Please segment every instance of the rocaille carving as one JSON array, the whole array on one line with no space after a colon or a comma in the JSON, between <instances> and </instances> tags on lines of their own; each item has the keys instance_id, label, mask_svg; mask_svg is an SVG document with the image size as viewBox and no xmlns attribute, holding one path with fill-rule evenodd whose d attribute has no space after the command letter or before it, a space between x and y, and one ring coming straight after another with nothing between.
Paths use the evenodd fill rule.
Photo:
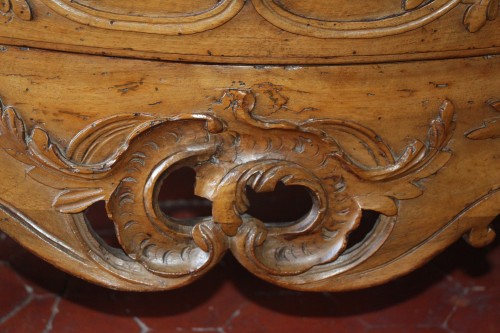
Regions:
<instances>
[{"instance_id":1,"label":"rocaille carving","mask_svg":"<svg viewBox=\"0 0 500 333\"><path fill-rule=\"evenodd\" d=\"M29 166L28 175L39 182L59 191L53 200L53 209L74 219L77 231L92 251L97 252L103 268L110 265L138 278L137 272L144 269L160 278L175 278L200 275L215 265L228 248L246 268L257 274L272 277L300 276L317 266L333 263L336 273L362 262L381 246L390 233L398 213L398 201L419 197L423 190L414 182L437 172L452 156L446 147L454 128L454 107L450 101L444 101L436 118L431 121L426 141L414 140L399 156L372 130L358 123L341 119L311 119L298 122L269 119L263 96L258 99L251 89L227 89L212 109L204 113L190 113L167 117L139 113L117 115L94 122L76 135L65 149L53 143L46 131L38 126L28 131L23 121L13 108L3 106L0 127L0 146L13 157ZM196 194L214 202L212 216L184 225L162 213L157 204L157 192L164 176L182 166L192 167L197 173ZM309 190L313 203L310 212L298 221L283 225L267 224L247 214L248 203L245 190L249 187L258 192L272 191L279 181L287 185L301 185ZM86 229L81 212L100 199L106 201L106 208L115 225L119 241L125 253L121 254L96 246L98 241ZM349 234L358 227L364 208L384 214L363 245L344 253ZM280 95L280 88L266 82L253 88L266 90L264 95L272 98ZM350 152L354 145L363 147L363 163Z\"/></svg>"},{"instance_id":2,"label":"rocaille carving","mask_svg":"<svg viewBox=\"0 0 500 333\"><path fill-rule=\"evenodd\" d=\"M380 37L407 32L416 29L436 20L461 4L468 5L464 17L463 22L469 32L477 32L485 25L488 20L494 20L499 12L499 0L401 0L400 12L388 13L376 18L326 20L312 17L306 12L300 14L290 10L278 0L252 0L253 5L260 15L275 26L283 30L297 34L321 38L365 38ZM83 24L106 29L140 32L169 35L193 34L216 28L234 18L245 4L246 0L222 0L208 10L180 15L172 15L168 13L146 14L130 14L101 9L79 1L63 0L40 0L51 9L69 19ZM6 13L12 10L18 16L26 20L31 20L31 11L26 0L0 0L0 11Z\"/></svg>"}]
</instances>

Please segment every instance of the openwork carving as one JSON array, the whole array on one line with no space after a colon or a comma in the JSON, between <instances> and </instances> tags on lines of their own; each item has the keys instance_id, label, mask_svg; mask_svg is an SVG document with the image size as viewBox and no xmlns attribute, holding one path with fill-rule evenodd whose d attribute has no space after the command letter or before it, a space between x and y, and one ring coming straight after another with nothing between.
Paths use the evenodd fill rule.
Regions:
<instances>
[{"instance_id":1,"label":"openwork carving","mask_svg":"<svg viewBox=\"0 0 500 333\"><path fill-rule=\"evenodd\" d=\"M454 127L454 108L451 102L444 101L437 117L431 121L426 141L415 140L399 156L372 130L357 123L340 119L314 119L298 122L269 119L269 108L264 107L267 101L258 99L251 89L228 89L208 112L162 117L146 114L122 114L96 121L76 135L64 150L53 142L40 126L28 131L23 121L13 108L3 106L0 127L0 146L15 158L29 166L28 175L39 182L59 191L53 200L53 208L73 221L75 229L101 266L129 280L154 285L158 288L173 288L208 271L229 248L242 264L257 275L272 277L297 277L296 283L312 268L329 264L331 274L337 274L364 261L380 247L389 235L398 215L398 201L418 197L423 191L414 182L437 172L452 155L445 149ZM213 216L184 225L163 214L158 207L157 194L163 176L182 166L189 166L197 172L196 194L213 201ZM248 202L245 192L248 187L258 192L272 191L278 183L303 186L309 190L313 203L311 211L297 222L286 224L267 224L247 214ZM86 224L82 212L98 200L105 200L108 213L114 222L123 252L106 248L92 233ZM363 208L385 214L360 246L345 252L348 237L359 225ZM254 89L266 90L264 96L279 97L280 87L262 83Z\"/></svg>"},{"instance_id":2,"label":"openwork carving","mask_svg":"<svg viewBox=\"0 0 500 333\"><path fill-rule=\"evenodd\" d=\"M30 21L32 18L32 14L31 9L27 1L28 0L0 0L0 13L7 14L13 13L15 15L19 18L26 21Z\"/></svg>"}]
</instances>

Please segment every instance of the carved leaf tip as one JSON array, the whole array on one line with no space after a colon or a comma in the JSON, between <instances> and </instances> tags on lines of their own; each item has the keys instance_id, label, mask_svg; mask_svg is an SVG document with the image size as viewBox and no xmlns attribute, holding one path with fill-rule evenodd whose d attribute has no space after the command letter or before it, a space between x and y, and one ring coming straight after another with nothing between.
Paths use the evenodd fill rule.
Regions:
<instances>
[{"instance_id":1,"label":"carved leaf tip","mask_svg":"<svg viewBox=\"0 0 500 333\"><path fill-rule=\"evenodd\" d=\"M455 111L453 104L449 100L445 100L440 108L438 117L432 121L429 132L428 143L431 148L439 149L443 148L452 132L453 124L453 119Z\"/></svg>"},{"instance_id":2,"label":"carved leaf tip","mask_svg":"<svg viewBox=\"0 0 500 333\"><path fill-rule=\"evenodd\" d=\"M25 127L24 123L20 117L15 110L11 107L4 107L0 100L0 106L2 107L1 118L0 131L0 135L11 135L18 141L24 142L25 136Z\"/></svg>"},{"instance_id":3,"label":"carved leaf tip","mask_svg":"<svg viewBox=\"0 0 500 333\"><path fill-rule=\"evenodd\" d=\"M81 188L83 189L68 189L61 192L54 200L53 205L52 203L53 208L60 212L69 214L74 213L79 213L83 211L91 205L96 202L104 199L105 197L104 192L102 188L91 188L87 189Z\"/></svg>"},{"instance_id":4,"label":"carved leaf tip","mask_svg":"<svg viewBox=\"0 0 500 333\"><path fill-rule=\"evenodd\" d=\"M467 10L464 17L464 24L469 32L477 32L485 25L487 20L494 20L498 14L499 8L499 0L476 0Z\"/></svg>"},{"instance_id":5,"label":"carved leaf tip","mask_svg":"<svg viewBox=\"0 0 500 333\"><path fill-rule=\"evenodd\" d=\"M468 139L475 140L495 139L500 138L500 116L492 119L484 121L482 125L466 132L465 135ZM500 112L500 100L492 100L487 103L496 111Z\"/></svg>"},{"instance_id":6,"label":"carved leaf tip","mask_svg":"<svg viewBox=\"0 0 500 333\"><path fill-rule=\"evenodd\" d=\"M500 138L500 119L492 119L494 120L484 122L482 126L466 133L467 138L472 140L476 140L495 139Z\"/></svg>"},{"instance_id":7,"label":"carved leaf tip","mask_svg":"<svg viewBox=\"0 0 500 333\"><path fill-rule=\"evenodd\" d=\"M407 11L415 9L428 1L426 0L403 0L402 5L403 9Z\"/></svg>"}]
</instances>

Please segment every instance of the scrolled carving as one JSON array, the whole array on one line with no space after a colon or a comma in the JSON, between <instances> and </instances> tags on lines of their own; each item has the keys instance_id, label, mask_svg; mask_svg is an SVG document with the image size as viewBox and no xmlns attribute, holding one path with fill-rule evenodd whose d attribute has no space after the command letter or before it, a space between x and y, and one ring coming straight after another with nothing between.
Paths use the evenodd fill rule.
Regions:
<instances>
[{"instance_id":1,"label":"scrolled carving","mask_svg":"<svg viewBox=\"0 0 500 333\"><path fill-rule=\"evenodd\" d=\"M451 155L443 150L453 130L453 105L447 101L443 105L438 117L431 122L427 142L416 141L408 147L400 157L395 156L373 131L356 123L343 120L313 120L297 123L282 121L267 121L254 113L255 100L251 92L239 91L229 91L215 110L217 116L225 121L228 128L236 127L236 122L240 123L236 140L230 139L239 155L228 161L238 164L218 184L211 198L214 202L214 218L229 235L236 233L231 240L231 250L241 263L254 272L281 276L302 274L315 266L335 261L345 249L349 233L356 229L360 221L362 209L372 209L389 216L397 214L396 199L406 199L418 196L422 193L411 181L423 178L441 168ZM252 217L243 215L247 208L243 190L249 185L256 191L272 191L279 181L289 185L300 185L309 189L313 200L313 208L303 219L289 226L269 227ZM338 133L346 133L366 147L376 167L369 167L353 159L339 141ZM388 235L384 232L374 232L374 238L370 240L372 249L381 245L381 240ZM260 136L250 135L256 128L265 129ZM386 228L382 223L378 229ZM241 127L243 121L248 127ZM270 86L271 91L278 88Z\"/></svg>"},{"instance_id":2,"label":"scrolled carving","mask_svg":"<svg viewBox=\"0 0 500 333\"><path fill-rule=\"evenodd\" d=\"M12 13L22 20L28 21L32 20L33 15L31 9L27 0L0 0L0 12L5 14Z\"/></svg>"},{"instance_id":3,"label":"scrolled carving","mask_svg":"<svg viewBox=\"0 0 500 333\"><path fill-rule=\"evenodd\" d=\"M269 115L280 108L275 97L282 96L280 87L269 84L262 84L250 89L227 89L211 109L204 113L191 113L165 117L137 113L114 116L94 122L76 135L65 150L53 143L46 132L37 126L30 132L14 108L2 106L0 129L0 146L15 158L29 166L28 175L39 182L59 191L53 200L53 209L72 218L89 250L102 267L131 281L142 276L158 288L170 288L186 283L186 276L197 277L209 270L229 248L243 265L258 276L297 277L292 283L300 283L301 276L322 265L333 265L337 273L361 263L380 247L391 232L398 210L398 201L417 197L423 192L414 182L436 172L447 162L451 155L446 147L454 128L454 108L451 102L444 101L437 117L432 121L425 141L415 140L399 156L372 130L355 122L339 119L313 119L297 122L270 119ZM165 175L182 166L189 166L197 172L196 194L213 201L212 216L183 225L162 213L157 205L157 191ZM297 221L286 224L267 224L248 214L247 187L259 192L272 191L279 182L288 185L301 185L309 190L313 204L309 213ZM100 199L106 201L107 212L114 222L123 253L95 247L97 241L82 223L82 211ZM345 252L348 237L359 225L364 208L385 214L361 246ZM349 148L354 142L364 148L362 161L354 156ZM261 96L268 96L272 101L269 107ZM257 96L253 90L263 90L264 94ZM158 282L151 281L151 274L158 277ZM167 285L163 279L170 279Z\"/></svg>"}]
</instances>

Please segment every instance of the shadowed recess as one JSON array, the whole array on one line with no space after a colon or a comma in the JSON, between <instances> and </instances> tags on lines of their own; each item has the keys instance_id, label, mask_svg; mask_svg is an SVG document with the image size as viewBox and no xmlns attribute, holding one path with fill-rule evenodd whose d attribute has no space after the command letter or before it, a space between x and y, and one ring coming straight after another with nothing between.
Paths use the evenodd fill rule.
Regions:
<instances>
[{"instance_id":1,"label":"shadowed recess","mask_svg":"<svg viewBox=\"0 0 500 333\"><path fill-rule=\"evenodd\" d=\"M157 191L158 194L157 199L160 211L167 216L174 219L180 224L191 225L193 220L204 217L211 216L212 208L212 202L204 198L195 195L194 193L196 178L196 172L192 169L187 167L183 167L172 172L167 173L160 178L159 187Z\"/></svg>"},{"instance_id":2,"label":"shadowed recess","mask_svg":"<svg viewBox=\"0 0 500 333\"><path fill-rule=\"evenodd\" d=\"M282 182L278 182L273 192L264 192L260 193L256 192L250 187L246 187L246 194L250 204L246 213L268 224L285 224L297 221L306 215L312 208L313 203L310 193L306 187L294 185L286 186Z\"/></svg>"},{"instance_id":3,"label":"shadowed recess","mask_svg":"<svg viewBox=\"0 0 500 333\"><path fill-rule=\"evenodd\" d=\"M121 248L115 230L113 221L108 217L106 210L104 201L98 201L87 208L84 213L86 220L90 230L103 241L108 245L114 248Z\"/></svg>"},{"instance_id":4,"label":"shadowed recess","mask_svg":"<svg viewBox=\"0 0 500 333\"><path fill-rule=\"evenodd\" d=\"M346 249L350 249L364 242L365 238L371 233L379 219L381 214L375 211L369 210L362 210L362 217L359 226L353 232L349 234L348 241Z\"/></svg>"}]
</instances>

